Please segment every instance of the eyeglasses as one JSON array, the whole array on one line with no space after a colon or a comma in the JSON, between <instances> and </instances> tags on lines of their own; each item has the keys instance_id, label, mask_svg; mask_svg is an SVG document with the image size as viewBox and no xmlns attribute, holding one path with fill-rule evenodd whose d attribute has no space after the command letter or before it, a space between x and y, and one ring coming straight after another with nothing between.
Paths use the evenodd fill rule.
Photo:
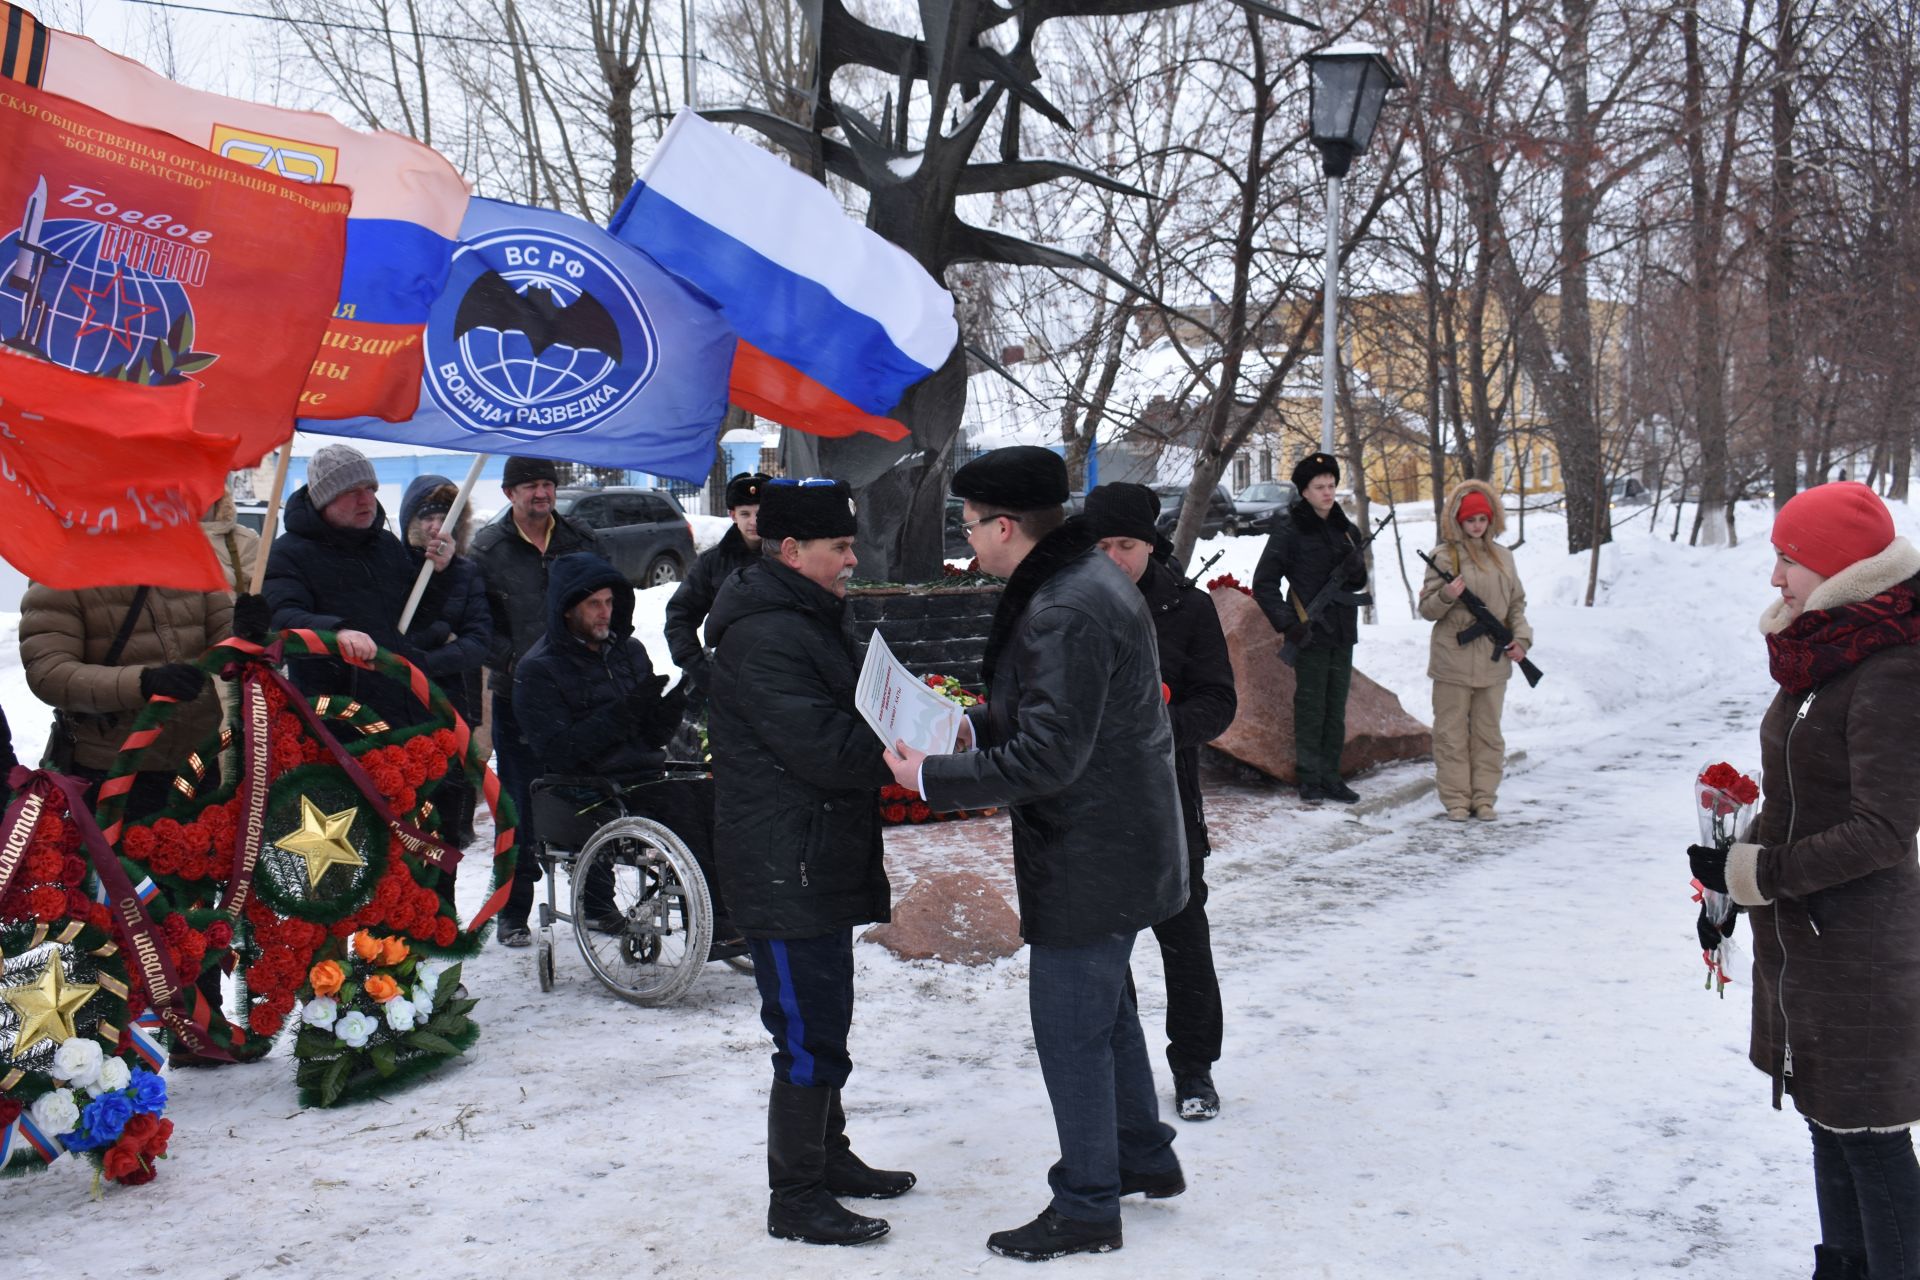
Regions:
<instances>
[{"instance_id":1,"label":"eyeglasses","mask_svg":"<svg viewBox=\"0 0 1920 1280\"><path fill-rule=\"evenodd\" d=\"M988 521L999 519L1018 520L1019 516L1009 513L999 513L981 517L968 521L962 521L960 526L964 537L970 538L975 527Z\"/></svg>"}]
</instances>

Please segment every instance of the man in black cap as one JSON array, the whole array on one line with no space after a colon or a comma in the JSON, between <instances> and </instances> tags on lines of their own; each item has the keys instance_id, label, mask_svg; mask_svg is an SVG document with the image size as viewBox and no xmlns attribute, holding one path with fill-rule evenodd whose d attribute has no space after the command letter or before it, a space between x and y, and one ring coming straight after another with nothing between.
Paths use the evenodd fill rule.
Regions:
<instances>
[{"instance_id":1,"label":"man in black cap","mask_svg":"<svg viewBox=\"0 0 1920 1280\"><path fill-rule=\"evenodd\" d=\"M1358 635L1358 605L1335 598L1309 624L1308 606L1327 583L1336 580L1340 589L1357 595L1367 588L1367 568L1358 550L1362 538L1336 501L1339 462L1327 453L1313 453L1293 469L1292 480L1299 494L1284 516L1277 517L1253 577L1252 594L1278 632L1299 634L1294 711L1297 783L1302 800L1353 803L1361 798L1341 780L1340 766L1345 740L1345 711ZM1284 577L1291 588L1283 595L1280 584Z\"/></svg>"},{"instance_id":2,"label":"man in black cap","mask_svg":"<svg viewBox=\"0 0 1920 1280\"><path fill-rule=\"evenodd\" d=\"M897 743L887 757L895 779L940 811L1010 806L1021 929L1030 947L1030 1012L1035 1041L1062 1154L1049 1173L1052 1202L1033 1222L989 1237L993 1252L1030 1261L1121 1246L1120 1196L1138 1192L1161 1199L1185 1190L1171 1128L1160 1121L1153 1076L1127 971L1136 933L1176 915L1185 905L1187 862L1175 773L1173 732L1163 701L1153 623L1140 593L1098 548L1081 521L1064 521L1068 484L1064 462L1050 450L1023 446L992 451L956 471L951 490L964 501L964 529L983 571L1006 579L982 663L988 702L968 715L975 751L930 756Z\"/></svg>"},{"instance_id":3,"label":"man in black cap","mask_svg":"<svg viewBox=\"0 0 1920 1280\"><path fill-rule=\"evenodd\" d=\"M517 812L518 840L523 850L532 842L530 786L544 768L529 746L513 709L513 675L518 662L547 631L546 595L549 569L555 560L569 553L600 550L596 533L555 512L557 469L550 460L518 456L507 459L501 485L511 507L472 538L471 555L483 574L493 621L493 637L486 664L491 695L492 734L499 777ZM513 888L499 916L498 937L503 946L526 947L532 942L528 921L540 868L534 857L518 858Z\"/></svg>"},{"instance_id":4,"label":"man in black cap","mask_svg":"<svg viewBox=\"0 0 1920 1280\"><path fill-rule=\"evenodd\" d=\"M714 650L709 731L717 794L715 839L720 875L734 926L749 939L764 1024L775 1042L768 1120L769 1235L818 1243L859 1244L886 1234L888 1222L850 1212L834 1197L892 1198L915 1185L912 1173L870 1169L850 1149L840 1091L852 1067L847 1044L853 1005L852 927L890 918L890 891L883 860L877 789L889 779L880 743L854 706L858 666L844 598L854 566L855 511L849 487L831 480L775 480L764 485L758 514L761 558L721 584L706 629Z\"/></svg>"},{"instance_id":5,"label":"man in black cap","mask_svg":"<svg viewBox=\"0 0 1920 1280\"><path fill-rule=\"evenodd\" d=\"M709 612L722 582L737 570L759 560L761 540L756 524L763 487L771 478L762 473L742 472L732 477L726 486L725 499L732 526L716 546L700 554L666 607L664 631L672 659L686 675L692 693L688 709L697 710L709 677L709 656L701 641L700 629Z\"/></svg>"},{"instance_id":6,"label":"man in black cap","mask_svg":"<svg viewBox=\"0 0 1920 1280\"><path fill-rule=\"evenodd\" d=\"M1204 1121L1219 1115L1219 1100L1210 1069L1220 1055L1223 1032L1222 1003L1211 950L1204 869L1209 848L1198 771L1200 746L1226 731L1238 709L1234 677L1218 614L1209 595L1186 580L1167 557L1173 548L1155 527L1160 508L1157 496L1143 485L1118 483L1098 486L1086 496L1084 523L1102 551L1137 585L1149 608L1155 627L1162 683L1172 724L1180 806L1187 846L1189 897L1182 912L1152 927L1162 951L1167 995L1167 1059L1173 1074L1178 1114L1185 1120Z\"/></svg>"}]
</instances>

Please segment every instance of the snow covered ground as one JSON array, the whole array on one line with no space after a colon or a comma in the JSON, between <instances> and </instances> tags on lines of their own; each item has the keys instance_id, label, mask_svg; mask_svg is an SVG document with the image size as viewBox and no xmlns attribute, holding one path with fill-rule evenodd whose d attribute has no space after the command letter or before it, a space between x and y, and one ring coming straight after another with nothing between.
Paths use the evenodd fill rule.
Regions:
<instances>
[{"instance_id":1,"label":"snow covered ground","mask_svg":"<svg viewBox=\"0 0 1920 1280\"><path fill-rule=\"evenodd\" d=\"M1210 873L1215 942L1228 1014L1220 1120L1178 1127L1189 1192L1170 1202L1127 1201L1123 1252L1051 1264L1071 1276L1642 1277L1699 1265L1704 1274L1805 1275L1817 1232L1803 1124L1768 1108L1768 1081L1744 1062L1748 995L1744 960L1724 1003L1702 989L1683 849L1695 836L1690 779L1708 758L1757 766L1757 723L1771 693L1754 621L1769 596L1765 509L1744 510L1739 548L1689 549L1629 528L1601 557L1599 609L1581 608L1588 560L1566 557L1559 519L1530 513L1520 554L1545 682L1508 695L1509 750L1525 753L1502 790L1500 823L1461 827L1439 820L1431 796L1376 813L1300 809L1289 790L1228 787ZM155 1183L92 1203L77 1163L2 1184L13 1273L112 1277L379 1274L759 1277L783 1272L895 1278L1030 1274L983 1247L989 1231L1022 1223L1046 1202L1045 1169L1057 1152L1027 1023L1024 954L977 971L903 962L861 944L849 1104L856 1147L874 1163L915 1169L920 1187L876 1208L894 1224L885 1241L854 1251L775 1243L764 1235L763 1099L767 1049L748 978L715 964L681 1005L644 1011L606 997L562 936L558 989L539 993L529 953L490 948L467 968L484 1034L465 1062L397 1098L332 1112L300 1110L284 1050L263 1064L174 1076L175 1153ZM1382 623L1363 632L1360 665L1427 717L1426 626L1411 619L1389 543L1380 560ZM0 696L24 748L36 747L46 716L21 682L11 625L1 618ZM1145 1022L1157 1059L1164 1002L1157 948L1147 936L1135 954ZM1228 552L1210 571L1250 580L1260 541L1221 539L1197 553ZM644 594L639 620L658 663L662 590ZM1377 797L1421 774L1405 766L1354 785Z\"/></svg>"}]
</instances>

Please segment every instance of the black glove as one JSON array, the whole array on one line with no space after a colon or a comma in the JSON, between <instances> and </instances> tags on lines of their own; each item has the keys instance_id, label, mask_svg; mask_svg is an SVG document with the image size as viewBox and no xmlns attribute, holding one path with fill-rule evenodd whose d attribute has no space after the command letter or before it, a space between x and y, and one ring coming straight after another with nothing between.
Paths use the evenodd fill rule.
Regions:
<instances>
[{"instance_id":1,"label":"black glove","mask_svg":"<svg viewBox=\"0 0 1920 1280\"><path fill-rule=\"evenodd\" d=\"M1726 864L1729 852L1693 844L1688 851L1693 876L1705 889L1724 894L1729 893L1726 877Z\"/></svg>"},{"instance_id":2,"label":"black glove","mask_svg":"<svg viewBox=\"0 0 1920 1280\"><path fill-rule=\"evenodd\" d=\"M650 738L663 746L678 728L685 715L690 692L688 682L683 680L678 686L658 700L648 726Z\"/></svg>"},{"instance_id":3,"label":"black glove","mask_svg":"<svg viewBox=\"0 0 1920 1280\"><path fill-rule=\"evenodd\" d=\"M627 716L641 726L648 724L668 679L665 674L655 674L643 680L627 695L625 704Z\"/></svg>"},{"instance_id":4,"label":"black glove","mask_svg":"<svg viewBox=\"0 0 1920 1280\"><path fill-rule=\"evenodd\" d=\"M166 696L182 702L189 701L196 697L208 681L207 675L194 666L182 663L171 663L143 669L138 680L142 697Z\"/></svg>"},{"instance_id":5,"label":"black glove","mask_svg":"<svg viewBox=\"0 0 1920 1280\"><path fill-rule=\"evenodd\" d=\"M415 642L424 650L431 651L448 643L453 634L450 624L443 620L436 620L424 631Z\"/></svg>"},{"instance_id":6,"label":"black glove","mask_svg":"<svg viewBox=\"0 0 1920 1280\"><path fill-rule=\"evenodd\" d=\"M262 595L242 593L235 599L232 617L232 631L235 636L259 644L265 644L271 631L271 609Z\"/></svg>"},{"instance_id":7,"label":"black glove","mask_svg":"<svg viewBox=\"0 0 1920 1280\"><path fill-rule=\"evenodd\" d=\"M1697 936L1703 951L1711 951L1717 948L1724 939L1732 937L1740 914L1738 909L1728 917L1723 925L1716 925L1710 917L1706 906L1703 902L1696 923Z\"/></svg>"}]
</instances>

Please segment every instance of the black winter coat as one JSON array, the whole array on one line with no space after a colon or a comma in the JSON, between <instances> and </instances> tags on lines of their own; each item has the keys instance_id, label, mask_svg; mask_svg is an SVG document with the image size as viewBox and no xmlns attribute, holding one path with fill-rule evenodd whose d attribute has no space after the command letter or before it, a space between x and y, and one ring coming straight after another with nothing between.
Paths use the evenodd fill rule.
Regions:
<instances>
[{"instance_id":1,"label":"black winter coat","mask_svg":"<svg viewBox=\"0 0 1920 1280\"><path fill-rule=\"evenodd\" d=\"M312 503L304 485L286 503L285 531L272 545L262 592L272 610L272 627L336 632L345 628L365 632L375 643L424 667L424 653L398 631L398 624L417 572L416 562L389 528L384 510L378 510L372 527L345 531L328 524ZM306 695L346 695L372 706L390 725L415 724L428 714L403 684L337 660L305 657L288 659L289 678ZM429 620L441 615L448 583L431 583L418 613Z\"/></svg>"},{"instance_id":2,"label":"black winter coat","mask_svg":"<svg viewBox=\"0 0 1920 1280\"><path fill-rule=\"evenodd\" d=\"M716 650L708 725L717 793L715 843L723 891L733 922L749 937L802 938L890 917L890 889L884 867L877 789L892 778L882 760L883 744L853 707L858 670L845 600L777 562L761 560L725 580L708 618L708 634Z\"/></svg>"},{"instance_id":3,"label":"black winter coat","mask_svg":"<svg viewBox=\"0 0 1920 1280\"><path fill-rule=\"evenodd\" d=\"M700 554L667 605L665 615L665 634L674 663L695 679L704 678L708 660L700 633L701 624L709 614L722 582L734 572L762 558L757 550L749 547L737 527L731 527L716 546Z\"/></svg>"},{"instance_id":4,"label":"black winter coat","mask_svg":"<svg viewBox=\"0 0 1920 1280\"><path fill-rule=\"evenodd\" d=\"M446 694L463 717L476 726L479 719L480 672L492 641L493 627L482 575L468 555L457 553L445 569L435 575L407 635L424 647L421 668ZM400 510L402 538L420 504L436 490L451 483L444 476L422 475L408 485ZM447 622L452 638L442 645L428 645L428 634L436 620ZM412 583L425 559L425 550L409 545L407 549L412 563ZM429 613L428 600L437 600L437 610Z\"/></svg>"},{"instance_id":5,"label":"black winter coat","mask_svg":"<svg viewBox=\"0 0 1920 1280\"><path fill-rule=\"evenodd\" d=\"M1003 592L989 641L990 681L984 715L970 713L979 750L928 757L922 775L927 803L940 812L1010 805L1022 935L1031 943L1069 947L1160 923L1182 910L1188 893L1188 867L1174 763L1174 734L1161 694L1160 662L1148 607L1136 586L1096 548L1075 520L1045 537L1016 569Z\"/></svg>"},{"instance_id":6,"label":"black winter coat","mask_svg":"<svg viewBox=\"0 0 1920 1280\"><path fill-rule=\"evenodd\" d=\"M1284 632L1297 624L1299 617L1292 600L1304 611L1362 539L1337 502L1323 520L1303 498L1294 500L1285 518L1276 521L1255 571L1251 592L1276 630ZM1358 606L1331 601L1317 620L1304 647L1351 646L1358 640ZM1364 557L1353 557L1342 578L1343 588L1363 592L1368 584ZM1279 580L1286 578L1291 589L1283 595Z\"/></svg>"},{"instance_id":7,"label":"black winter coat","mask_svg":"<svg viewBox=\"0 0 1920 1280\"><path fill-rule=\"evenodd\" d=\"M666 733L635 716L629 697L655 676L647 650L633 635L634 591L623 575L598 557L578 556L559 560L552 568L546 594L547 631L516 664L512 694L515 718L543 773L628 777L659 772L664 763ZM613 589L613 613L610 637L596 652L566 628L564 602L570 593L575 600L606 587Z\"/></svg>"},{"instance_id":8,"label":"black winter coat","mask_svg":"<svg viewBox=\"0 0 1920 1280\"><path fill-rule=\"evenodd\" d=\"M1171 693L1168 708L1172 726L1179 795L1189 857L1204 857L1210 850L1199 786L1199 755L1201 746L1223 734L1236 715L1237 695L1225 637L1210 596L1186 580L1163 559L1150 560L1139 584L1154 620L1162 681Z\"/></svg>"},{"instance_id":9,"label":"black winter coat","mask_svg":"<svg viewBox=\"0 0 1920 1280\"><path fill-rule=\"evenodd\" d=\"M544 553L518 533L510 507L473 537L472 554L484 580L494 631L486 663L487 669L501 676L510 675L514 665L547 631L546 597L548 573L553 562L563 555L583 551L599 553L600 545L595 532L556 513ZM495 680L496 689L506 682Z\"/></svg>"}]
</instances>

